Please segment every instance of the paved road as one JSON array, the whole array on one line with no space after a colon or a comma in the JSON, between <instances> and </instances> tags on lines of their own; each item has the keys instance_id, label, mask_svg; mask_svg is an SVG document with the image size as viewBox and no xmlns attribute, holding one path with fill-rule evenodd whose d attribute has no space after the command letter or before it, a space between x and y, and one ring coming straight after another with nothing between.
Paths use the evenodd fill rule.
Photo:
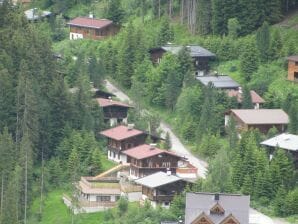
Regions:
<instances>
[{"instance_id":1,"label":"paved road","mask_svg":"<svg viewBox=\"0 0 298 224\"><path fill-rule=\"evenodd\" d=\"M169 125L163 121L161 121L160 127L163 131L164 133L168 132L169 133L172 145L172 151L174 151L178 154L187 158L188 158L191 163L198 168L198 175L203 178L205 178L208 164L204 161L199 159L190 153L186 148L181 142L177 136L173 133ZM250 213L249 217L250 221L249 223L252 224L289 224L289 223L279 219L274 219L274 220L252 208L250 208ZM105 85L108 91L116 95L120 100L128 102L132 104L133 104L133 101L124 93L112 84L107 80L105 80Z\"/></svg>"}]
</instances>

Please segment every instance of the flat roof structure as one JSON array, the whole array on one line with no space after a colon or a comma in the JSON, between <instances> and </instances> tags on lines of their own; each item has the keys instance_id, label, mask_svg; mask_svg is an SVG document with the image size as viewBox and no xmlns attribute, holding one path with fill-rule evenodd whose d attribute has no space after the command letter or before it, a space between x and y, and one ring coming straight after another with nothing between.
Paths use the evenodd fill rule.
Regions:
<instances>
[{"instance_id":1,"label":"flat roof structure","mask_svg":"<svg viewBox=\"0 0 298 224\"><path fill-rule=\"evenodd\" d=\"M162 186L168 184L173 183L178 181L183 180L183 179L174 175L169 174L160 171L160 172L155 173L145 177L135 180L136 183L149 188L154 188Z\"/></svg>"}]
</instances>

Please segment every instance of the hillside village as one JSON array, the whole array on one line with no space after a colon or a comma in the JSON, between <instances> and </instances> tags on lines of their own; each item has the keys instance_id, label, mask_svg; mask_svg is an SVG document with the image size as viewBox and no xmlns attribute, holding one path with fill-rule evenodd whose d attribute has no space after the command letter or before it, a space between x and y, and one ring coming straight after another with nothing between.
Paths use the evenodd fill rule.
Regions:
<instances>
[{"instance_id":1,"label":"hillside village","mask_svg":"<svg viewBox=\"0 0 298 224\"><path fill-rule=\"evenodd\" d=\"M298 4L296 0L249 1L207 0L114 0L58 1L40 0L13 1L1 0L0 5L0 168L1 181L0 202L0 224L95 223L116 224L125 223L164 224L274 224L298 223L298 48L296 43L298 39L297 20Z\"/></svg>"}]
</instances>

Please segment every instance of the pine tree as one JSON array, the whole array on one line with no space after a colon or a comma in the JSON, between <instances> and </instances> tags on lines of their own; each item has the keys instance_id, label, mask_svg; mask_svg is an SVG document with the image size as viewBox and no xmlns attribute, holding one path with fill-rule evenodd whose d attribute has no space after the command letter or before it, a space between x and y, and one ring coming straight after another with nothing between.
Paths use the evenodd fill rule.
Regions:
<instances>
[{"instance_id":1,"label":"pine tree","mask_svg":"<svg viewBox=\"0 0 298 224\"><path fill-rule=\"evenodd\" d=\"M174 39L173 33L170 26L169 20L167 18L163 18L161 22L160 29L158 33L156 46L162 46L166 44Z\"/></svg>"},{"instance_id":2,"label":"pine tree","mask_svg":"<svg viewBox=\"0 0 298 224\"><path fill-rule=\"evenodd\" d=\"M246 174L244 178L243 184L241 190L241 192L245 195L252 195L253 191L253 182L250 175L248 174Z\"/></svg>"},{"instance_id":3,"label":"pine tree","mask_svg":"<svg viewBox=\"0 0 298 224\"><path fill-rule=\"evenodd\" d=\"M270 57L273 61L274 60L278 59L282 57L284 53L283 52L283 45L280 33L278 29L275 29L272 34L271 38L270 53Z\"/></svg>"},{"instance_id":4,"label":"pine tree","mask_svg":"<svg viewBox=\"0 0 298 224\"><path fill-rule=\"evenodd\" d=\"M194 69L193 60L190 55L190 51L188 47L183 47L178 53L177 57L178 61L178 67L177 74L181 79L183 81L183 85L184 87L191 86L194 84L195 78L194 73Z\"/></svg>"},{"instance_id":5,"label":"pine tree","mask_svg":"<svg viewBox=\"0 0 298 224\"><path fill-rule=\"evenodd\" d=\"M235 120L231 117L229 120L228 125L226 129L227 135L228 133L229 143L229 147L231 151L235 151L236 149L238 138L238 136L236 128L236 124Z\"/></svg>"},{"instance_id":6,"label":"pine tree","mask_svg":"<svg viewBox=\"0 0 298 224\"><path fill-rule=\"evenodd\" d=\"M256 34L256 41L258 52L259 50L260 60L263 62L267 62L269 58L270 54L270 48L271 40L270 35L269 24L266 22L264 22L262 26L262 27L259 28Z\"/></svg>"},{"instance_id":7,"label":"pine tree","mask_svg":"<svg viewBox=\"0 0 298 224\"><path fill-rule=\"evenodd\" d=\"M78 177L79 169L78 171L80 162L78 151L74 148L73 148L69 157L67 164L67 168L69 176L71 181L76 181Z\"/></svg>"},{"instance_id":8,"label":"pine tree","mask_svg":"<svg viewBox=\"0 0 298 224\"><path fill-rule=\"evenodd\" d=\"M293 134L298 134L298 110L297 103L293 102L292 103L292 104L289 110L289 119L290 117L289 131Z\"/></svg>"},{"instance_id":9,"label":"pine tree","mask_svg":"<svg viewBox=\"0 0 298 224\"><path fill-rule=\"evenodd\" d=\"M237 38L239 34L240 30L241 27L237 18L232 18L228 20L228 36L232 38L233 39Z\"/></svg>"},{"instance_id":10,"label":"pine tree","mask_svg":"<svg viewBox=\"0 0 298 224\"><path fill-rule=\"evenodd\" d=\"M112 20L113 22L117 24L121 24L125 14L124 10L122 9L121 2L120 0L109 0L108 5L108 7L106 13L106 18Z\"/></svg>"},{"instance_id":11,"label":"pine tree","mask_svg":"<svg viewBox=\"0 0 298 224\"><path fill-rule=\"evenodd\" d=\"M102 169L101 157L101 153L99 149L97 148L95 148L92 153L91 162L91 174L92 176L98 174Z\"/></svg>"},{"instance_id":12,"label":"pine tree","mask_svg":"<svg viewBox=\"0 0 298 224\"><path fill-rule=\"evenodd\" d=\"M165 144L164 148L168 150L170 150L172 146L172 145L169 132L166 132L165 143Z\"/></svg>"},{"instance_id":13,"label":"pine tree","mask_svg":"<svg viewBox=\"0 0 298 224\"><path fill-rule=\"evenodd\" d=\"M259 60L256 49L253 43L249 43L246 48L244 52L240 55L240 70L246 81L250 81L251 79L252 74L257 70L258 66L258 60Z\"/></svg>"},{"instance_id":14,"label":"pine tree","mask_svg":"<svg viewBox=\"0 0 298 224\"><path fill-rule=\"evenodd\" d=\"M250 91L248 87L246 86L244 86L242 96L242 109L253 109L253 105Z\"/></svg>"}]
</instances>

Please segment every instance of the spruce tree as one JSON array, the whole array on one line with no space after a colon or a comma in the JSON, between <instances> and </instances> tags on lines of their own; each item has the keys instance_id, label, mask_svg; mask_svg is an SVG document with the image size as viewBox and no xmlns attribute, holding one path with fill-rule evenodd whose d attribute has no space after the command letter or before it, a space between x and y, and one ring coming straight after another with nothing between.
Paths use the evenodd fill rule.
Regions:
<instances>
[{"instance_id":1,"label":"spruce tree","mask_svg":"<svg viewBox=\"0 0 298 224\"><path fill-rule=\"evenodd\" d=\"M173 33L171 29L170 24L168 19L164 17L161 22L160 29L158 33L157 40L156 46L162 46L170 42L174 39Z\"/></svg>"},{"instance_id":2,"label":"spruce tree","mask_svg":"<svg viewBox=\"0 0 298 224\"><path fill-rule=\"evenodd\" d=\"M116 24L121 24L123 22L124 14L125 16L125 11L122 9L121 2L120 0L109 0L108 3L108 7L106 11L106 18L111 20Z\"/></svg>"},{"instance_id":3,"label":"spruce tree","mask_svg":"<svg viewBox=\"0 0 298 224\"><path fill-rule=\"evenodd\" d=\"M259 50L260 60L263 62L267 62L269 58L270 54L270 46L271 40L270 35L269 24L266 22L264 22L262 26L262 27L259 28L256 34L256 41L258 52Z\"/></svg>"},{"instance_id":4,"label":"spruce tree","mask_svg":"<svg viewBox=\"0 0 298 224\"><path fill-rule=\"evenodd\" d=\"M250 81L253 73L257 70L259 62L258 62L259 60L258 56L254 43L249 43L244 51L240 56L240 70L245 80L246 81Z\"/></svg>"},{"instance_id":5,"label":"spruce tree","mask_svg":"<svg viewBox=\"0 0 298 224\"><path fill-rule=\"evenodd\" d=\"M241 190L241 192L245 195L252 195L253 193L253 182L251 176L248 174L246 174L244 178L243 184Z\"/></svg>"},{"instance_id":6,"label":"spruce tree","mask_svg":"<svg viewBox=\"0 0 298 224\"><path fill-rule=\"evenodd\" d=\"M272 34L271 38L270 51L270 57L273 61L274 60L278 59L282 57L284 53L283 50L283 45L280 33L278 29L275 29Z\"/></svg>"},{"instance_id":7,"label":"spruce tree","mask_svg":"<svg viewBox=\"0 0 298 224\"><path fill-rule=\"evenodd\" d=\"M298 107L296 102L292 102L292 104L289 111L289 119L290 117L289 129L290 133L294 134L298 134Z\"/></svg>"},{"instance_id":8,"label":"spruce tree","mask_svg":"<svg viewBox=\"0 0 298 224\"><path fill-rule=\"evenodd\" d=\"M242 109L253 109L253 105L250 91L248 87L246 86L244 86L242 96Z\"/></svg>"}]
</instances>

